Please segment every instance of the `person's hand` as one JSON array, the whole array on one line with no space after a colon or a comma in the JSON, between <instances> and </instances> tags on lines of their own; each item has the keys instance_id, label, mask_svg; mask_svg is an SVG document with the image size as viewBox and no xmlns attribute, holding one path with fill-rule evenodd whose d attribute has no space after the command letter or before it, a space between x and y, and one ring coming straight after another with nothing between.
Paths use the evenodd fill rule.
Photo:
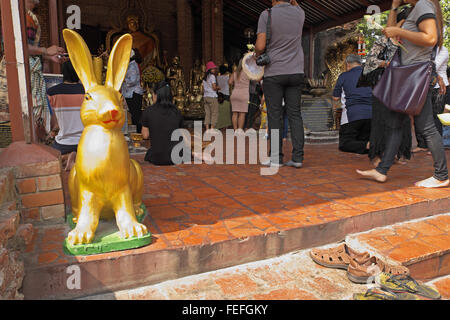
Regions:
<instances>
[{"instance_id":1,"label":"person's hand","mask_svg":"<svg viewBox=\"0 0 450 320\"><path fill-rule=\"evenodd\" d=\"M446 93L446 87L444 82L442 78L442 77L439 76L438 78L438 82L440 87L439 94L441 95L445 95Z\"/></svg>"},{"instance_id":2,"label":"person's hand","mask_svg":"<svg viewBox=\"0 0 450 320\"><path fill-rule=\"evenodd\" d=\"M49 56L48 59L49 60L56 63L61 64L62 64L70 59L66 58L68 57L64 57L59 55L51 55L53 56Z\"/></svg>"},{"instance_id":3,"label":"person's hand","mask_svg":"<svg viewBox=\"0 0 450 320\"><path fill-rule=\"evenodd\" d=\"M48 48L47 47L46 53L48 56L52 56L61 55L65 53L65 50L62 48L55 45Z\"/></svg>"},{"instance_id":4,"label":"person's hand","mask_svg":"<svg viewBox=\"0 0 450 320\"><path fill-rule=\"evenodd\" d=\"M291 0L290 3L290 4L294 6L298 6L298 4L296 0Z\"/></svg>"},{"instance_id":5,"label":"person's hand","mask_svg":"<svg viewBox=\"0 0 450 320\"><path fill-rule=\"evenodd\" d=\"M383 31L384 35L389 38L398 40L398 38L400 35L401 28L395 27L386 27Z\"/></svg>"}]
</instances>

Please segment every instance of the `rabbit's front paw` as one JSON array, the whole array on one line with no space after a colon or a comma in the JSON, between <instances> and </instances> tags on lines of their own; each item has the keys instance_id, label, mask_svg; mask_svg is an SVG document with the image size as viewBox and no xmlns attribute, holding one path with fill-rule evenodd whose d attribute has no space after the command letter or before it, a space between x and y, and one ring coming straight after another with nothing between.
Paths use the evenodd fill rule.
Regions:
<instances>
[{"instance_id":1,"label":"rabbit's front paw","mask_svg":"<svg viewBox=\"0 0 450 320\"><path fill-rule=\"evenodd\" d=\"M86 231L76 228L70 232L68 236L68 242L72 245L87 244L91 243L94 237L94 233L90 230Z\"/></svg>"},{"instance_id":2,"label":"rabbit's front paw","mask_svg":"<svg viewBox=\"0 0 450 320\"><path fill-rule=\"evenodd\" d=\"M135 222L131 222L128 224L120 227L120 234L122 238L127 239L132 237L136 237L141 238L148 233L147 227L145 225Z\"/></svg>"}]
</instances>

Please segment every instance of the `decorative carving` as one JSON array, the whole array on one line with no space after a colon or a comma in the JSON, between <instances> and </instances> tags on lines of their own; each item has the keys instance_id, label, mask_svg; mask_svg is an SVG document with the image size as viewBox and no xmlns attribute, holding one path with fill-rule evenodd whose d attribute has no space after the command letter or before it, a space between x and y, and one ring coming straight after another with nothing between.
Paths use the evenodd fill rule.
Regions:
<instances>
[{"instance_id":1,"label":"decorative carving","mask_svg":"<svg viewBox=\"0 0 450 320\"><path fill-rule=\"evenodd\" d=\"M345 68L345 58L350 54L358 54L358 35L352 34L331 44L328 48L325 55L325 62L329 70L327 89L333 90L338 78L341 73L346 71Z\"/></svg>"}]
</instances>

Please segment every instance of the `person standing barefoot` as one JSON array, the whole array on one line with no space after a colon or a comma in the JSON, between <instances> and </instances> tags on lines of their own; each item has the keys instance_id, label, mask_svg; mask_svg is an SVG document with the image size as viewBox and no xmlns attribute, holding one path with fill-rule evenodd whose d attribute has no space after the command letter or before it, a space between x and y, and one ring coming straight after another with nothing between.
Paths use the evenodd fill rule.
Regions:
<instances>
[{"instance_id":1,"label":"person standing barefoot","mask_svg":"<svg viewBox=\"0 0 450 320\"><path fill-rule=\"evenodd\" d=\"M401 0L393 0L392 7L388 22L388 26L383 31L386 36L390 38L400 38L403 42L404 47L408 50L403 50L401 55L402 65L409 65L420 62L425 62L430 60L435 46L443 46L443 22L442 11L438 0L404 0L403 2L410 4L414 7L407 19L402 28L394 26L397 19L397 11L401 3ZM433 188L446 187L450 185L447 165L447 161L442 137L437 130L434 122L432 106L432 90L429 90L426 102L421 113L414 117L416 128L425 138L433 157L435 172L434 176L416 183L416 187ZM386 151L383 156L382 160L376 169L367 171L356 170L362 177L382 183L387 181L387 174L394 162L396 153L401 142L401 130L393 129L387 139Z\"/></svg>"}]
</instances>

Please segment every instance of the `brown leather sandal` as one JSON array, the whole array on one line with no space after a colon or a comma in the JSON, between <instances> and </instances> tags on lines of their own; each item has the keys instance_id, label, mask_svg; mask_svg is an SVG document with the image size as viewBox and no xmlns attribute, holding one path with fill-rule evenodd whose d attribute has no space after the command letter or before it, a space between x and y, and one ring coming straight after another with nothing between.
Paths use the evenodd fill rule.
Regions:
<instances>
[{"instance_id":1,"label":"brown leather sandal","mask_svg":"<svg viewBox=\"0 0 450 320\"><path fill-rule=\"evenodd\" d=\"M345 243L337 247L326 249L313 249L310 251L310 255L313 261L318 264L325 267L338 269L342 269L347 270L348 267L351 261L354 260L358 261L359 263L363 263L369 259L370 257L369 253L360 253L349 248Z\"/></svg>"},{"instance_id":2,"label":"brown leather sandal","mask_svg":"<svg viewBox=\"0 0 450 320\"><path fill-rule=\"evenodd\" d=\"M409 269L403 266L399 266L388 264L384 262L376 257L372 257L365 262L361 264L354 260L351 261L348 267L347 274L349 280L355 283L360 284L374 283L377 275L383 272L388 273L394 275L409 275Z\"/></svg>"}]
</instances>

